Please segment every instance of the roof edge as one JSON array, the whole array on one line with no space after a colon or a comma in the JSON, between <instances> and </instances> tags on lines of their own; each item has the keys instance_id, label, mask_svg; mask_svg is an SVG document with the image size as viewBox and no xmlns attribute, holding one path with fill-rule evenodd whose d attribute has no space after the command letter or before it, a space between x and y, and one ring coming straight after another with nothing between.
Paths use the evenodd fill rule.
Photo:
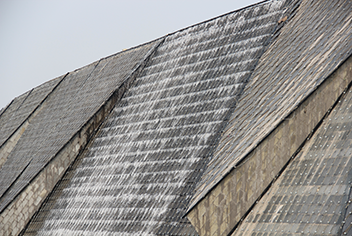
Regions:
<instances>
[{"instance_id":1,"label":"roof edge","mask_svg":"<svg viewBox=\"0 0 352 236\"><path fill-rule=\"evenodd\" d=\"M0 110L0 118L4 113L11 105L14 101L15 98L11 100L6 106L1 109L3 110Z\"/></svg>"},{"instance_id":2,"label":"roof edge","mask_svg":"<svg viewBox=\"0 0 352 236\"><path fill-rule=\"evenodd\" d=\"M234 10L227 13L222 14L218 16L210 18L210 19L202 21L186 27L180 29L166 34L150 41L130 47L130 48L122 50L113 54L103 57L98 60L88 64L81 67L79 67L69 72L68 73L83 69L85 67L98 62L101 60L116 56L127 51L133 50L151 43L156 42L156 41L165 39L167 37L183 31L188 29L199 25L204 24L222 17L253 7L262 4L269 2L276 1L274 0L262 0L262 1Z\"/></svg>"}]
</instances>

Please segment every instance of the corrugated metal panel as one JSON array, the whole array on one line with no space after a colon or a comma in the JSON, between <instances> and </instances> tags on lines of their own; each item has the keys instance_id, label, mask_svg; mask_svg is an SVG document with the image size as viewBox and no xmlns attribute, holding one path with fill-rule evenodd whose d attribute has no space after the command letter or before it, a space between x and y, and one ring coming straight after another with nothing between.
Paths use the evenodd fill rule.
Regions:
<instances>
[{"instance_id":1,"label":"corrugated metal panel","mask_svg":"<svg viewBox=\"0 0 352 236\"><path fill-rule=\"evenodd\" d=\"M17 144L0 170L0 210L2 211L4 208L32 179L56 154L73 136L95 113L110 96L123 82L130 74L145 58L145 56L153 46L155 42L137 48L122 52L113 56L106 58L68 74L46 101L42 110L35 116Z\"/></svg>"},{"instance_id":2,"label":"corrugated metal panel","mask_svg":"<svg viewBox=\"0 0 352 236\"><path fill-rule=\"evenodd\" d=\"M49 81L29 91L14 99L10 105L6 109L2 115L1 113L0 120L0 147L32 113L45 98L55 87L59 83L63 77L62 76L55 79Z\"/></svg>"},{"instance_id":3,"label":"corrugated metal panel","mask_svg":"<svg viewBox=\"0 0 352 236\"><path fill-rule=\"evenodd\" d=\"M352 149L350 145L352 141L352 89L338 104L298 155L288 166L270 189L256 205L233 235L262 235L266 233L272 235L341 235L345 232L351 235L351 210L349 206L352 171Z\"/></svg>"},{"instance_id":4,"label":"corrugated metal panel","mask_svg":"<svg viewBox=\"0 0 352 236\"><path fill-rule=\"evenodd\" d=\"M158 49L134 84L117 105L109 119L104 123L97 137L81 159L70 170L64 178L63 186L59 185L41 211L46 212L45 220L40 213L28 227L27 234L38 231L38 235L53 234L72 234L76 233L102 235L196 235L195 230L187 219L183 218L194 189L209 159L209 153L228 113L248 81L252 71L270 39L285 6L286 1L274 1L256 5L180 31L166 37L164 42Z\"/></svg>"},{"instance_id":5,"label":"corrugated metal panel","mask_svg":"<svg viewBox=\"0 0 352 236\"><path fill-rule=\"evenodd\" d=\"M199 185L191 206L195 205L201 199L235 166L249 153L286 117L313 91L347 58L351 55L352 49L352 1L303 1L298 10L297 14L282 29L276 40L264 54L254 72L253 78L246 88L225 130L218 146Z\"/></svg>"}]
</instances>

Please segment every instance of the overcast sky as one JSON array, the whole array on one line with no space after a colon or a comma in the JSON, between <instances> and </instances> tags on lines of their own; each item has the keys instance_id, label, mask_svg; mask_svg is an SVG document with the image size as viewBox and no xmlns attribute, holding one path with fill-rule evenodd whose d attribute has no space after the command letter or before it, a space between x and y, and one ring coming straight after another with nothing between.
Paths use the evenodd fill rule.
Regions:
<instances>
[{"instance_id":1,"label":"overcast sky","mask_svg":"<svg viewBox=\"0 0 352 236\"><path fill-rule=\"evenodd\" d=\"M52 79L122 50L150 41L183 28L252 4L261 1L255 0L125 0L110 1L104 0L54 0L50 1L44 0L0 0L0 108L4 107L14 98L48 80Z\"/></svg>"}]
</instances>

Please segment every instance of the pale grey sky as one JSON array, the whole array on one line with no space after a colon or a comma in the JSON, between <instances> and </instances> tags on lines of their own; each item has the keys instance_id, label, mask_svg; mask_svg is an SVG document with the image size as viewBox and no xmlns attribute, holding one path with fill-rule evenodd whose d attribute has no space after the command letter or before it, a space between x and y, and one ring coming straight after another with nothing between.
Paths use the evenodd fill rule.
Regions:
<instances>
[{"instance_id":1,"label":"pale grey sky","mask_svg":"<svg viewBox=\"0 0 352 236\"><path fill-rule=\"evenodd\" d=\"M252 4L261 1L255 0L118 0L113 1L103 0L7 0L0 0L0 108L4 107L14 98L48 80L52 79L122 50L147 42L186 27Z\"/></svg>"}]
</instances>

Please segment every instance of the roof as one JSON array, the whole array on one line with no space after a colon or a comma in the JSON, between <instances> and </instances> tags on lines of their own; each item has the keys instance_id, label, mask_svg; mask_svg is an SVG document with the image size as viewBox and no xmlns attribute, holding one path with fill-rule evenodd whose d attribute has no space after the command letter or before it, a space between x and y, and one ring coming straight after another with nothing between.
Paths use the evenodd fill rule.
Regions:
<instances>
[{"instance_id":1,"label":"roof","mask_svg":"<svg viewBox=\"0 0 352 236\"><path fill-rule=\"evenodd\" d=\"M45 103L37 115L33 117L29 125L8 157L6 161L0 170L0 212L4 210L5 208L17 195L46 165L84 124L85 124L111 95L145 58L149 51L153 49L155 42L114 55L67 74L53 92L46 98ZM22 95L14 104L22 103L19 101L25 99ZM7 114L5 110L1 117Z\"/></svg>"},{"instance_id":2,"label":"roof","mask_svg":"<svg viewBox=\"0 0 352 236\"><path fill-rule=\"evenodd\" d=\"M12 202L90 120L128 79L129 87L103 122L87 147L83 150L52 191L21 234L25 235L70 234L123 235L197 235L195 229L184 216L251 153L262 141L336 70L352 53L352 2L346 1L271 0L259 3L186 28L153 41L100 60L48 82L16 98L5 108L0 111L0 148L28 120L28 124L0 170L0 214ZM344 232L350 230L351 214L347 214L352 207L350 192L350 116L352 93L349 92L298 155L247 217L236 234L264 234L271 230L282 230L283 235L292 232Z\"/></svg>"},{"instance_id":3,"label":"roof","mask_svg":"<svg viewBox=\"0 0 352 236\"><path fill-rule=\"evenodd\" d=\"M186 218L182 218L185 213L195 187L209 159L209 154L215 145L221 129L250 78L252 72L278 26L278 21L289 1L273 1L258 4L187 28L166 36L132 86L126 93L105 122L92 143L86 151L69 170L27 229L27 233L51 234L81 232L98 234L111 233L126 235L146 235L150 234L173 235L196 234L195 230Z\"/></svg>"},{"instance_id":4,"label":"roof","mask_svg":"<svg viewBox=\"0 0 352 236\"><path fill-rule=\"evenodd\" d=\"M350 204L351 183L352 149L350 145L352 141L352 119L351 115L352 103L352 90L350 90L342 97L314 135L287 168L261 200L259 201L233 235L261 235L265 233L272 233L276 235L298 234L331 235L351 235L351 211L346 208Z\"/></svg>"},{"instance_id":5,"label":"roof","mask_svg":"<svg viewBox=\"0 0 352 236\"><path fill-rule=\"evenodd\" d=\"M4 109L3 113L0 113L0 148L4 143L17 129L37 108L45 98L55 87L62 80L63 76L54 79L49 81L27 92L16 98Z\"/></svg>"},{"instance_id":6,"label":"roof","mask_svg":"<svg viewBox=\"0 0 352 236\"><path fill-rule=\"evenodd\" d=\"M303 1L295 14L280 31L280 33L261 58L253 74L251 81L246 87L224 131L214 154L197 188L196 193L189 208L194 206L253 150L268 135L334 71L340 65L352 54L352 46L351 1Z\"/></svg>"}]
</instances>

